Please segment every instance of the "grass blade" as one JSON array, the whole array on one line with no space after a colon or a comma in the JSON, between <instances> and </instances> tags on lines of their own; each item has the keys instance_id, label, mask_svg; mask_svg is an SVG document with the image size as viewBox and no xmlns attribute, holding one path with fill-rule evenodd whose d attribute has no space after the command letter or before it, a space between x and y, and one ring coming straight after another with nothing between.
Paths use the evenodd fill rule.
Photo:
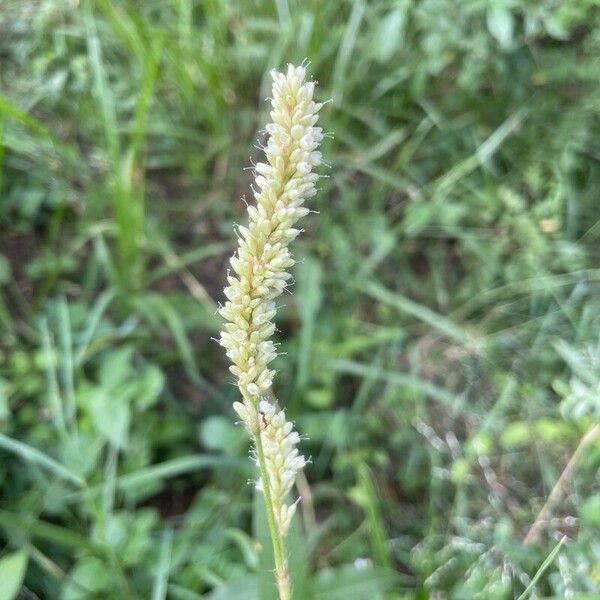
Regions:
<instances>
[{"instance_id":1,"label":"grass blade","mask_svg":"<svg viewBox=\"0 0 600 600\"><path fill-rule=\"evenodd\" d=\"M344 89L344 83L346 76L346 71L349 63L352 57L357 36L361 25L365 10L365 4L363 0L355 0L347 26L339 50L334 68L333 83L333 100L335 104L340 104L343 97Z\"/></svg>"},{"instance_id":2,"label":"grass blade","mask_svg":"<svg viewBox=\"0 0 600 600\"><path fill-rule=\"evenodd\" d=\"M53 421L58 432L63 436L67 436L66 423L54 362L54 356L47 319L44 317L40 319L40 325L45 366L47 386Z\"/></svg>"},{"instance_id":3,"label":"grass blade","mask_svg":"<svg viewBox=\"0 0 600 600\"><path fill-rule=\"evenodd\" d=\"M352 374L363 377L372 377L377 380L383 381L419 392L434 399L447 406L455 407L459 398L446 390L417 377L400 373L381 370L375 366L365 364L345 359L332 359L327 362L328 366L338 372Z\"/></svg>"},{"instance_id":4,"label":"grass blade","mask_svg":"<svg viewBox=\"0 0 600 600\"><path fill-rule=\"evenodd\" d=\"M167 596L167 591L171 558L172 541L173 537L173 531L169 529L166 529L163 535L159 563L157 567L155 577L152 594L152 600L165 600Z\"/></svg>"},{"instance_id":5,"label":"grass blade","mask_svg":"<svg viewBox=\"0 0 600 600\"><path fill-rule=\"evenodd\" d=\"M467 345L473 342L472 337L460 327L449 319L427 307L412 300L396 292L393 292L374 282L367 282L359 286L360 290L383 303L388 304L396 308L401 312L407 314L416 318L442 333L459 344Z\"/></svg>"},{"instance_id":6,"label":"grass blade","mask_svg":"<svg viewBox=\"0 0 600 600\"><path fill-rule=\"evenodd\" d=\"M86 482L80 477L55 460L49 457L41 451L26 444L13 439L0 433L0 448L19 456L23 461L34 463L61 478L69 481L80 487L85 487Z\"/></svg>"},{"instance_id":7,"label":"grass blade","mask_svg":"<svg viewBox=\"0 0 600 600\"><path fill-rule=\"evenodd\" d=\"M356 493L357 499L365 512L369 527L368 528L370 536L374 562L376 565L392 571L392 561L387 544L383 520L379 506L379 499L372 475L368 467L365 463L361 463L357 468L358 488L355 489Z\"/></svg>"},{"instance_id":8,"label":"grass blade","mask_svg":"<svg viewBox=\"0 0 600 600\"><path fill-rule=\"evenodd\" d=\"M567 536L563 536L558 543L546 558L523 593L519 597L517 600L525 600L534 590L537 583L545 572L556 558L562 547L567 540Z\"/></svg>"},{"instance_id":9,"label":"grass blade","mask_svg":"<svg viewBox=\"0 0 600 600\"><path fill-rule=\"evenodd\" d=\"M105 555L105 548L97 543L92 541L87 537L61 526L25 517L19 514L0 509L0 527L13 531L22 536L25 535L81 550L83 549L100 556Z\"/></svg>"}]
</instances>

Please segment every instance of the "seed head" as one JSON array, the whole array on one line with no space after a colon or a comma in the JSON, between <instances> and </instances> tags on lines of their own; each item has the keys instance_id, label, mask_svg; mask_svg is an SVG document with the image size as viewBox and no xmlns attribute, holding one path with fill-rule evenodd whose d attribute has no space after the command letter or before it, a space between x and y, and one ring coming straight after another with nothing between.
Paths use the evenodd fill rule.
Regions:
<instances>
[{"instance_id":1,"label":"seed head","mask_svg":"<svg viewBox=\"0 0 600 600\"><path fill-rule=\"evenodd\" d=\"M228 284L224 291L227 301L219 312L226 321L219 340L232 363L230 369L242 394L242 402L234 402L234 408L257 443L261 444L268 479L257 486L268 485L274 517L281 537L286 535L298 501L285 504L297 474L307 463L296 447L301 438L285 418L285 413L265 398L273 396L271 390L275 373L268 365L277 355L271 338L275 330L276 299L286 288L291 277L288 270L295 264L287 245L301 232L293 225L310 211L304 205L305 200L315 195L318 175L312 172L321 162L321 155L317 149L323 137L322 129L316 126L321 105L313 100L315 82L307 81L305 67L289 65L286 73L272 72L271 123L266 126L268 139L264 148L265 161L255 165L255 179L253 188L256 204L248 206L248 226L238 226L238 249L229 262L233 271L227 278Z\"/></svg>"},{"instance_id":2,"label":"seed head","mask_svg":"<svg viewBox=\"0 0 600 600\"><path fill-rule=\"evenodd\" d=\"M259 405L259 412L261 420L260 433L264 453L275 517L280 533L285 536L288 531L291 519L295 513L298 500L288 505L285 501L295 481L297 473L305 466L306 461L296 447L300 440L299 434L293 430L293 423L286 421L284 410L278 410L275 405L266 400L260 400ZM262 490L262 484L259 480L257 487Z\"/></svg>"},{"instance_id":3,"label":"seed head","mask_svg":"<svg viewBox=\"0 0 600 600\"><path fill-rule=\"evenodd\" d=\"M275 348L270 338L276 329L273 321L276 311L274 300L284 291L291 277L288 269L295 264L287 245L301 232L292 226L310 211L303 205L305 200L315 195L318 176L312 169L321 163L321 155L317 148L323 137L322 129L316 126L317 114L322 105L313 101L314 82L305 80L306 68L289 65L286 74L273 71L271 123L265 127L269 136L265 148L265 162L259 162L255 167L256 175L254 189L256 206L248 206L249 225L238 227L239 247L230 261L233 272L228 278L228 286L224 289L227 300L219 312L226 322L219 341L232 363L230 370L235 376L248 412L252 413L251 406L255 408L259 397L270 391L275 373L267 366L276 356Z\"/></svg>"}]
</instances>

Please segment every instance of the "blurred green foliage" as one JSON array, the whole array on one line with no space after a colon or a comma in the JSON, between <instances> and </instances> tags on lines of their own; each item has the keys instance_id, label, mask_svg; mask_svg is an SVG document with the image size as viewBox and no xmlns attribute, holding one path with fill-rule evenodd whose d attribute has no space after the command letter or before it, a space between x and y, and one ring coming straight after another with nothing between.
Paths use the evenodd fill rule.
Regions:
<instances>
[{"instance_id":1,"label":"blurred green foliage","mask_svg":"<svg viewBox=\"0 0 600 600\"><path fill-rule=\"evenodd\" d=\"M277 391L306 438L302 446L313 459L299 488L304 498L292 540L291 567L298 599L585 597L600 595L600 442L587 446L534 546L525 548L522 541L580 440L600 416L600 271L598 267L600 228L600 7L595 0L433 0L228 2L224 0L0 0L0 598L86 599L270 599L274 593L264 516L248 482L253 476L246 439L230 408L236 397L221 350L214 342L227 259L236 243L232 224L243 220L261 128L267 119L268 69L308 58L320 88L324 126L334 134L322 148L331 166L296 251L295 288L281 309Z\"/></svg>"}]
</instances>

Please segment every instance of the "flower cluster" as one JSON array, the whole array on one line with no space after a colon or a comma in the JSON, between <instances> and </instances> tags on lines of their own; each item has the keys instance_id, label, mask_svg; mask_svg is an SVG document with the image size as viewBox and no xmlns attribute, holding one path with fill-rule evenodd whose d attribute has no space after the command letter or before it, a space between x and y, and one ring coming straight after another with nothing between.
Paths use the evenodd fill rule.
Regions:
<instances>
[{"instance_id":1,"label":"flower cluster","mask_svg":"<svg viewBox=\"0 0 600 600\"><path fill-rule=\"evenodd\" d=\"M323 137L322 129L316 126L321 105L313 100L314 82L305 81L306 68L289 65L286 74L273 72L271 123L265 128L269 136L264 150L267 161L255 165L256 177L253 189L256 205L248 207L249 223L247 227L239 227L239 248L230 261L233 273L228 273L228 286L224 289L227 300L219 312L226 322L219 341L232 363L230 369L236 378L243 402L234 402L234 408L256 443L256 458L262 477L257 487L263 490L270 520L277 531L273 539L277 577L281 598L289 598L289 580L286 557L282 550L282 541L288 531L297 503L285 504L299 470L307 463L296 447L301 439L291 423L286 421L284 412L266 398L273 398L271 388L275 372L268 366L277 354L271 338L274 332L275 300L285 289L291 276L288 271L294 262L287 245L300 233L294 224L310 211L303 205L305 200L315 195L318 176L312 170L321 163L321 155L317 148Z\"/></svg>"},{"instance_id":2,"label":"flower cluster","mask_svg":"<svg viewBox=\"0 0 600 600\"><path fill-rule=\"evenodd\" d=\"M271 123L265 128L269 136L265 148L266 162L255 165L256 177L254 191L256 206L248 206L249 227L239 227L239 248L230 261L233 272L228 275L228 285L225 290L227 301L219 312L227 322L219 340L232 363L230 370L236 377L245 404L236 409L252 433L257 434L258 419L257 408L260 397L270 392L275 372L267 367L277 354L270 338L276 329L273 320L276 310L274 299L284 291L291 276L287 270L295 263L287 247L300 231L293 227L297 220L310 211L302 205L305 200L315 195L318 175L311 171L321 163L321 154L316 150L323 137L322 128L315 127L322 104L313 101L314 82L305 80L306 68L289 65L286 73L273 72Z\"/></svg>"},{"instance_id":3,"label":"flower cluster","mask_svg":"<svg viewBox=\"0 0 600 600\"><path fill-rule=\"evenodd\" d=\"M261 400L259 404L259 412L261 420L261 428L260 432L266 465L266 469L269 475L269 486L275 519L279 530L283 537L287 534L291 520L296 511L297 501L290 505L285 504L285 499L291 490L297 474L306 464L305 458L301 455L296 447L300 439L299 434L293 430L293 425L285 419L284 410L278 410L276 406L265 400ZM258 481L257 487L262 490L262 482Z\"/></svg>"}]
</instances>

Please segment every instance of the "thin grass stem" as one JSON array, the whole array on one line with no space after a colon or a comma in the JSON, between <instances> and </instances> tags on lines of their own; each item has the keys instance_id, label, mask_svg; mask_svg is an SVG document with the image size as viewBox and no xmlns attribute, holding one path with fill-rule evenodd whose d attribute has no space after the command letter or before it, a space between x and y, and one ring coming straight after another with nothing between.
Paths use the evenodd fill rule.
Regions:
<instances>
[{"instance_id":1,"label":"thin grass stem","mask_svg":"<svg viewBox=\"0 0 600 600\"><path fill-rule=\"evenodd\" d=\"M280 600L290 600L292 596L285 548L285 542L279 531L276 521L270 489L269 479L261 436L259 432L254 438L263 492L265 506L271 539L273 549L277 583Z\"/></svg>"}]
</instances>

